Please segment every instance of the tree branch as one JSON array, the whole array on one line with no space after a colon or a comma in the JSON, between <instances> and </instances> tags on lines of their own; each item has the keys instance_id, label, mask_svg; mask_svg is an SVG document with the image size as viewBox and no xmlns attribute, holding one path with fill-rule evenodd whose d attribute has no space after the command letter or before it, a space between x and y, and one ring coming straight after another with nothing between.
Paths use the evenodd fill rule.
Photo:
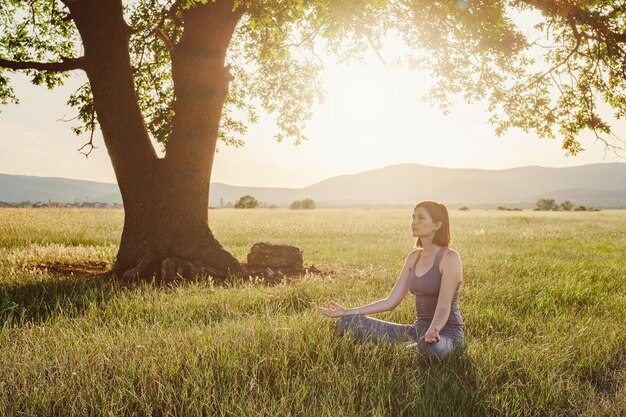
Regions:
<instances>
[{"instance_id":1,"label":"tree branch","mask_svg":"<svg viewBox=\"0 0 626 417\"><path fill-rule=\"evenodd\" d=\"M155 29L155 31L158 37L166 44L167 48L171 51L174 47L174 46L172 42L167 35L161 28L157 26Z\"/></svg>"},{"instance_id":2,"label":"tree branch","mask_svg":"<svg viewBox=\"0 0 626 417\"><path fill-rule=\"evenodd\" d=\"M181 0L176 0L171 6L168 10L164 10L161 14L161 17L157 27L162 27L166 19L169 18L173 20L177 24L182 24L182 20L178 19L176 15L178 11L182 4Z\"/></svg>"},{"instance_id":3,"label":"tree branch","mask_svg":"<svg viewBox=\"0 0 626 417\"><path fill-rule=\"evenodd\" d=\"M95 108L92 108L91 115L91 119L89 124L91 128L90 138L89 142L88 142L83 145L78 149L77 150L87 158L88 158L90 154L93 150L97 148L93 143L93 139L95 130ZM88 146L90 147L88 151L83 153L83 149Z\"/></svg>"},{"instance_id":4,"label":"tree branch","mask_svg":"<svg viewBox=\"0 0 626 417\"><path fill-rule=\"evenodd\" d=\"M54 62L46 63L30 61L13 61L0 58L0 67L16 70L32 69L55 72L61 72L78 69L85 69L85 60L84 56L79 58L62 58L62 62Z\"/></svg>"}]
</instances>

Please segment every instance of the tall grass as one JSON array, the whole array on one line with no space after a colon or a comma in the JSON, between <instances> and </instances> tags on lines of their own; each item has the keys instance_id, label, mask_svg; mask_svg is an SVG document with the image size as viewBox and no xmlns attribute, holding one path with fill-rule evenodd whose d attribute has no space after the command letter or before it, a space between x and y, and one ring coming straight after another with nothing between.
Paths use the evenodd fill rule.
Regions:
<instances>
[{"instance_id":1,"label":"tall grass","mask_svg":"<svg viewBox=\"0 0 626 417\"><path fill-rule=\"evenodd\" d=\"M251 279L217 287L206 281L158 288L148 284L126 289L99 275L89 276L54 273L44 265L55 262L70 264L113 261L121 232L123 212L115 210L0 209L0 415L17 415L290 416L459 416L626 416L626 212L539 213L535 212L451 212L453 247L462 254L465 281L459 304L466 323L466 352L444 361L430 360L406 351L402 345L359 344L334 334L333 320L319 315L313 308L333 299L350 307L383 298L393 286L404 260L414 243L409 228L411 210L210 210L209 218L216 237L242 262L253 243L263 241L296 245L303 249L305 262L322 270L272 287ZM376 316L383 319L411 323L416 310L409 296L396 310Z\"/></svg>"}]
</instances>

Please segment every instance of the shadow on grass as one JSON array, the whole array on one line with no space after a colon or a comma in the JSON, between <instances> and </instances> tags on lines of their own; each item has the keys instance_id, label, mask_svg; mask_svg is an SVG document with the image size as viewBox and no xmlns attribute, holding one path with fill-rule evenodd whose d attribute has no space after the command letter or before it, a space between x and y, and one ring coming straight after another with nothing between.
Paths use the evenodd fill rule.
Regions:
<instances>
[{"instance_id":1,"label":"shadow on grass","mask_svg":"<svg viewBox=\"0 0 626 417\"><path fill-rule=\"evenodd\" d=\"M155 277L150 280L144 279L129 281L119 280L109 269L110 265L105 262L85 262L71 264L67 263L53 262L27 267L34 274L28 282L7 282L0 285L0 323L11 326L23 326L27 324L40 324L49 322L61 317L66 318L79 317L91 305L105 304L119 295L145 285L164 290L195 282L207 283L211 280L205 276L192 279L179 279L168 281L162 281ZM287 283L302 278L303 273L322 273L316 267L310 267L297 274L273 274L266 271L247 278L234 277L213 285L227 287L250 281L261 286L272 286L282 283Z\"/></svg>"},{"instance_id":2,"label":"shadow on grass","mask_svg":"<svg viewBox=\"0 0 626 417\"><path fill-rule=\"evenodd\" d=\"M341 343L354 344L355 349L346 360L361 363L368 357L358 358L361 352L371 356L371 350L362 348L372 346L380 350L374 354L374 369L383 369L383 376L386 368L396 376L388 380L389 385L385 389L388 393L383 394L379 391L377 395L385 405L381 406L385 415L396 416L415 416L426 417L457 416L488 416L490 411L485 401L485 392L481 387L477 367L466 347L458 348L444 358L422 353L404 341L398 343L393 350L388 350L389 343L376 340L356 338L352 335ZM371 386L372 381L365 377L358 384L357 392L365 392L379 389L375 386ZM399 347L402 352L401 358L397 356ZM371 365L365 365L364 371L368 371ZM361 410L364 416L367 410Z\"/></svg>"},{"instance_id":3,"label":"shadow on grass","mask_svg":"<svg viewBox=\"0 0 626 417\"><path fill-rule=\"evenodd\" d=\"M410 413L405 412L401 415L440 416L485 416L490 415L479 386L477 375L477 369L472 357L468 354L467 349L462 349L443 359L422 356L418 356L415 361L420 370L417 376L419 398L416 399L417 403L412 407Z\"/></svg>"},{"instance_id":4,"label":"shadow on grass","mask_svg":"<svg viewBox=\"0 0 626 417\"><path fill-rule=\"evenodd\" d=\"M620 398L624 398L623 393L626 393L626 347L623 346L616 349L612 354L612 359L608 362L607 366L597 366L591 373L580 378L582 381L586 381L590 383L595 391L596 397L603 399L607 402L612 402Z\"/></svg>"},{"instance_id":5,"label":"shadow on grass","mask_svg":"<svg viewBox=\"0 0 626 417\"><path fill-rule=\"evenodd\" d=\"M120 291L120 285L114 281L111 272L90 273L74 273L67 275L58 275L53 272L51 278L36 281L16 283L9 283L0 287L0 321L5 325L23 326L27 324L40 324L52 321L57 317L75 317L81 315L89 305L94 303L99 304L105 303L116 296Z\"/></svg>"},{"instance_id":6,"label":"shadow on grass","mask_svg":"<svg viewBox=\"0 0 626 417\"><path fill-rule=\"evenodd\" d=\"M58 318L72 318L80 316L91 305L101 305L107 303L121 294L147 284L156 287L169 287L176 286L177 282L159 283L154 280L138 280L130 282L119 280L109 268L109 264L105 262L93 262L67 263L53 262L26 267L32 274L30 282L10 282L0 286L0 321L6 326L23 326L29 324L39 324L48 323Z\"/></svg>"}]
</instances>

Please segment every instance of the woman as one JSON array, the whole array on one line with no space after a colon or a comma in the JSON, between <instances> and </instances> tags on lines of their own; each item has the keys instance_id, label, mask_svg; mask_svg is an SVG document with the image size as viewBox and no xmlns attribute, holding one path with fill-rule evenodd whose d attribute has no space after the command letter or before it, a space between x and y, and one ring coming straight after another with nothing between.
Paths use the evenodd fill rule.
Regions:
<instances>
[{"instance_id":1,"label":"woman","mask_svg":"<svg viewBox=\"0 0 626 417\"><path fill-rule=\"evenodd\" d=\"M378 340L387 342L414 341L410 346L427 355L446 356L455 349L464 346L464 323L458 307L459 290L463 280L461 259L457 252L448 248L451 241L448 212L443 204L433 201L425 201L415 205L411 225L417 249L409 253L399 277L389 296L385 299L355 308L345 308L332 300L326 308L318 307L319 312L333 318L340 317L336 324L337 330L342 334L350 330L359 340ZM415 295L417 314L417 320L412 324L398 324L375 319L365 315L394 310L409 292Z\"/></svg>"}]
</instances>

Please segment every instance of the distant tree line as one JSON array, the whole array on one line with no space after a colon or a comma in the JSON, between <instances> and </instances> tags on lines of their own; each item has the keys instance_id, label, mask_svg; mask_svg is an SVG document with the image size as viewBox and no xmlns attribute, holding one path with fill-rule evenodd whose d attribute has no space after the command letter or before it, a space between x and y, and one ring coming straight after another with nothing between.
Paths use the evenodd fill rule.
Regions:
<instances>
[{"instance_id":1,"label":"distant tree line","mask_svg":"<svg viewBox=\"0 0 626 417\"><path fill-rule=\"evenodd\" d=\"M600 211L600 209L578 205L578 206L572 202L568 200L562 202L558 204L555 199L541 199L536 202L536 207L532 210L537 211ZM522 208L511 208L502 206L498 206L495 210L502 211L522 211ZM460 211L468 211L471 209L467 206L463 206L458 209Z\"/></svg>"},{"instance_id":2,"label":"distant tree line","mask_svg":"<svg viewBox=\"0 0 626 417\"><path fill-rule=\"evenodd\" d=\"M277 208L277 206L259 202L256 198L251 195L244 195L238 199L233 208L244 209L252 209L261 207L268 208ZM315 201L309 198L305 198L307 199L293 201L290 206L291 209L314 209L316 205Z\"/></svg>"},{"instance_id":3,"label":"distant tree line","mask_svg":"<svg viewBox=\"0 0 626 417\"><path fill-rule=\"evenodd\" d=\"M50 201L46 203L41 201L33 202L29 201L15 202L8 202L0 201L0 208L123 208L123 204L118 203L90 202L86 202L76 201L72 203L68 203L54 202Z\"/></svg>"},{"instance_id":4,"label":"distant tree line","mask_svg":"<svg viewBox=\"0 0 626 417\"><path fill-rule=\"evenodd\" d=\"M49 201L47 202L36 201L8 202L0 201L0 208L123 208L123 204L119 203L89 202L77 200L71 203L66 203ZM564 201L559 204L555 199L541 199L537 201L534 211L600 211L599 209L575 204L568 200ZM250 195L244 195L234 204L234 208L244 208L248 209L257 208L277 208L277 205L260 202L254 197ZM313 209L317 206L313 199L307 198L302 200L296 200L291 203L290 209ZM496 210L503 211L521 211L521 208L510 208L498 206ZM459 207L460 212L470 210L467 206ZM229 201L226 207L233 207L232 203Z\"/></svg>"},{"instance_id":5,"label":"distant tree line","mask_svg":"<svg viewBox=\"0 0 626 417\"><path fill-rule=\"evenodd\" d=\"M571 201L567 200L559 204L553 199L541 199L537 201L535 211L598 211L600 210L592 207L580 206L582 205L577 206L573 203Z\"/></svg>"},{"instance_id":6,"label":"distant tree line","mask_svg":"<svg viewBox=\"0 0 626 417\"><path fill-rule=\"evenodd\" d=\"M244 209L253 209L258 207L260 203L257 199L250 195L247 195L243 196L236 202L234 207L239 209L243 208Z\"/></svg>"},{"instance_id":7,"label":"distant tree line","mask_svg":"<svg viewBox=\"0 0 626 417\"><path fill-rule=\"evenodd\" d=\"M313 209L317 206L316 205L315 201L309 198L306 199L293 201L291 205L290 204L290 209Z\"/></svg>"}]
</instances>

